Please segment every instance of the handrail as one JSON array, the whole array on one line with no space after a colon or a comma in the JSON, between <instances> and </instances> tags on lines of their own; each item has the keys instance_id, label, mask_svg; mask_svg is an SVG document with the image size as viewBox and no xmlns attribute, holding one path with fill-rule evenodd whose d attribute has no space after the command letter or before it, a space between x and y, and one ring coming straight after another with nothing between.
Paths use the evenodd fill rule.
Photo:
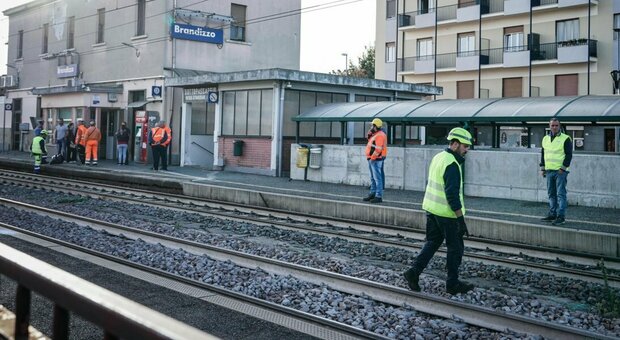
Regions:
<instances>
[{"instance_id":1,"label":"handrail","mask_svg":"<svg viewBox=\"0 0 620 340\"><path fill-rule=\"evenodd\" d=\"M211 154L212 155L214 155L214 153L194 141L192 141L191 144L195 145L207 152Z\"/></svg>"},{"instance_id":2,"label":"handrail","mask_svg":"<svg viewBox=\"0 0 620 340\"><path fill-rule=\"evenodd\" d=\"M103 329L107 339L218 339L211 335L153 310L59 269L8 246L0 243L0 273L17 282L15 321L15 339L27 339L28 334L31 294L32 290L54 302L53 328L53 339L64 339L68 338L69 312L73 312Z\"/></svg>"}]
</instances>

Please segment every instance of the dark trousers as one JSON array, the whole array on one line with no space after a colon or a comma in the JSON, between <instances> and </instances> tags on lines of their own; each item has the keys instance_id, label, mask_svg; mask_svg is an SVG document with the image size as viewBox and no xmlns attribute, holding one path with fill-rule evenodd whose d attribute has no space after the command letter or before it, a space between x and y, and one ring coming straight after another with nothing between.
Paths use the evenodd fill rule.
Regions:
<instances>
[{"instance_id":1,"label":"dark trousers","mask_svg":"<svg viewBox=\"0 0 620 340\"><path fill-rule=\"evenodd\" d=\"M154 162L153 167L154 171L159 169L160 158L161 159L162 167L163 170L167 170L167 148L166 146L158 145L153 145L152 148L153 158Z\"/></svg>"},{"instance_id":2,"label":"dark trousers","mask_svg":"<svg viewBox=\"0 0 620 340\"><path fill-rule=\"evenodd\" d=\"M420 274L426 267L434 255L445 239L447 248L447 274L446 287L453 286L458 283L458 272L462 259L464 248L463 237L457 231L458 227L456 218L446 218L427 213L426 236L426 243L416 259L412 267L416 274Z\"/></svg>"},{"instance_id":3,"label":"dark trousers","mask_svg":"<svg viewBox=\"0 0 620 340\"><path fill-rule=\"evenodd\" d=\"M69 145L67 145L66 152L66 161L67 163L71 161L76 161L76 154L77 152L76 147L72 147Z\"/></svg>"},{"instance_id":4,"label":"dark trousers","mask_svg":"<svg viewBox=\"0 0 620 340\"><path fill-rule=\"evenodd\" d=\"M80 160L81 164L85 164L86 159L85 152L85 146L78 144L76 147L77 153L78 158L79 156L79 162Z\"/></svg>"}]
</instances>

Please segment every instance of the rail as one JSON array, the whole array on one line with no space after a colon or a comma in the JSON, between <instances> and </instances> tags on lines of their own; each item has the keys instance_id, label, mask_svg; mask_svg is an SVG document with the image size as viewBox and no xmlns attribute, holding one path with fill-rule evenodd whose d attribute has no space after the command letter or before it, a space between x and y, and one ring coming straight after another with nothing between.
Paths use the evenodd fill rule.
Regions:
<instances>
[{"instance_id":1,"label":"rail","mask_svg":"<svg viewBox=\"0 0 620 340\"><path fill-rule=\"evenodd\" d=\"M28 339L31 296L33 291L51 300L54 304L52 339L69 339L69 312L73 312L103 329L105 339L216 339L215 337L148 308L43 262L3 244L0 244L0 272L18 283L15 301L15 325L13 339Z\"/></svg>"},{"instance_id":2,"label":"rail","mask_svg":"<svg viewBox=\"0 0 620 340\"><path fill-rule=\"evenodd\" d=\"M194 141L192 141L191 145L195 145L202 149L208 153L212 155L214 155L212 151L211 151L199 144Z\"/></svg>"}]
</instances>

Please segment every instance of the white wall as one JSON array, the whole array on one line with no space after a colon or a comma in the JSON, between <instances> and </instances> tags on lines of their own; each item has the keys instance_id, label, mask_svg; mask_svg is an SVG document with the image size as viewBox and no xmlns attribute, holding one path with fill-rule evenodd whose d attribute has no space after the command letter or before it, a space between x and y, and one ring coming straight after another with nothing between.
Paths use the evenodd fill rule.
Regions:
<instances>
[{"instance_id":1,"label":"white wall","mask_svg":"<svg viewBox=\"0 0 620 340\"><path fill-rule=\"evenodd\" d=\"M534 148L532 152L484 150L470 151L466 157L465 168L465 194L469 196L489 197L543 202L547 202L546 180L540 176L539 165L540 153ZM620 168L620 157L616 155L596 155L574 154L567 186L569 204L599 207L620 208L620 181L610 179L617 178L616 170ZM307 179L312 181L365 186L370 185L367 162L364 153L364 146L325 145L323 149L321 169L308 169ZM386 187L390 188L421 191L425 189L428 167L433 156L443 148L410 148L390 147L385 165ZM293 144L291 158L291 178L299 180L304 179L304 170L296 167L297 147Z\"/></svg>"}]
</instances>

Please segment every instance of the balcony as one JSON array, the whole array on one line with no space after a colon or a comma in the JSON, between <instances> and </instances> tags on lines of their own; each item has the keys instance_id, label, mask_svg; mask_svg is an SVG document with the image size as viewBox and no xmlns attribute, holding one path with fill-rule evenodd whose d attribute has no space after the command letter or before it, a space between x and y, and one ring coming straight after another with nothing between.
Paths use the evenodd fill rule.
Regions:
<instances>
[{"instance_id":1,"label":"balcony","mask_svg":"<svg viewBox=\"0 0 620 340\"><path fill-rule=\"evenodd\" d=\"M482 55L479 51L461 52L457 52L455 66L457 71L465 71L478 70L479 64L484 65L489 64L489 56L486 49L482 51Z\"/></svg>"},{"instance_id":2,"label":"balcony","mask_svg":"<svg viewBox=\"0 0 620 340\"><path fill-rule=\"evenodd\" d=\"M414 65L414 69L416 74L423 74L434 73L435 69L435 58L432 56L417 56L419 57L415 57Z\"/></svg>"},{"instance_id":3,"label":"balcony","mask_svg":"<svg viewBox=\"0 0 620 340\"><path fill-rule=\"evenodd\" d=\"M489 14L489 0L475 0L465 3L461 3L457 5L456 18L457 22L461 22L478 20L481 14Z\"/></svg>"},{"instance_id":4,"label":"balcony","mask_svg":"<svg viewBox=\"0 0 620 340\"><path fill-rule=\"evenodd\" d=\"M557 53L558 64L577 63L590 61L590 57L597 57L597 40L577 39L567 41L558 42Z\"/></svg>"}]
</instances>

